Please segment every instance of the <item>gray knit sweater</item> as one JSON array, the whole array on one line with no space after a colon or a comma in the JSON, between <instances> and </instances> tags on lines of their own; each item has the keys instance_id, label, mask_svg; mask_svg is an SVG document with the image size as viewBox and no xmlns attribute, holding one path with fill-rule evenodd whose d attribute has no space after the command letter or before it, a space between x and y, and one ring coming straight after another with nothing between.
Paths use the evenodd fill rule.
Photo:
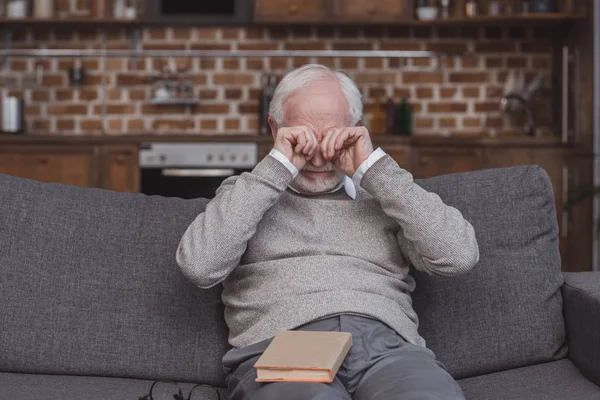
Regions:
<instances>
[{"instance_id":1,"label":"gray knit sweater","mask_svg":"<svg viewBox=\"0 0 600 400\"><path fill-rule=\"evenodd\" d=\"M437 194L428 192L413 182L413 177L387 154L366 171L354 201L342 189L334 193L316 196L304 196L287 189L293 177L288 169L271 156L267 156L250 172L224 181L204 212L195 219L184 234L177 250L176 259L185 276L201 288L209 288L223 282L224 290L222 296L225 306L225 318L230 330L229 343L235 347L243 347L274 336L280 330L292 329L314 320L346 313L367 316L380 320L396 330L405 340L425 347L425 340L417 333L418 319L412 307L410 293L415 289L415 281L409 274L409 264L427 273L447 276L467 272L478 262L479 252L474 230L458 210L443 203Z\"/></svg>"}]
</instances>

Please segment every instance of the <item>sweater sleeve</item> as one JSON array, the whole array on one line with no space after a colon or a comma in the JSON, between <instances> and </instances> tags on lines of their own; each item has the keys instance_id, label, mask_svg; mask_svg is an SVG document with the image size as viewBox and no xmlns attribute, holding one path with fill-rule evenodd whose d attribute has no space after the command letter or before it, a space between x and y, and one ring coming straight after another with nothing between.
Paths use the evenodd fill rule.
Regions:
<instances>
[{"instance_id":1,"label":"sweater sleeve","mask_svg":"<svg viewBox=\"0 0 600 400\"><path fill-rule=\"evenodd\" d=\"M205 211L197 216L184 233L177 248L176 259L184 275L200 288L207 289L221 283L235 268L246 250L248 240L255 234L257 226L265 214L277 201L292 180L292 174L284 165L272 157L267 155L251 172L242 173L239 177L232 177L225 180L217 190L216 195L207 205Z\"/></svg>"},{"instance_id":2,"label":"sweater sleeve","mask_svg":"<svg viewBox=\"0 0 600 400\"><path fill-rule=\"evenodd\" d=\"M384 212L401 226L396 238L403 254L414 267L431 275L449 276L468 272L479 260L479 250L474 230L471 224L464 218L459 210L445 204L437 194L425 190L415 183L411 174L401 167L387 154L367 170L361 181L361 187L378 199Z\"/></svg>"}]
</instances>

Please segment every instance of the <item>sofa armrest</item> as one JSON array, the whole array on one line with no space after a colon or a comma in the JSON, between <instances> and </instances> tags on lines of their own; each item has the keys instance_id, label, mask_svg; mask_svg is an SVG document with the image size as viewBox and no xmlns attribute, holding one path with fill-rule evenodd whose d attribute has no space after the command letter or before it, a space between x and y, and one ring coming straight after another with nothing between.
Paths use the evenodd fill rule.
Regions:
<instances>
[{"instance_id":1,"label":"sofa armrest","mask_svg":"<svg viewBox=\"0 0 600 400\"><path fill-rule=\"evenodd\" d=\"M564 283L562 289L567 337L569 344L569 358L573 361L586 378L600 386L600 272L578 272L576 273L564 273Z\"/></svg>"}]
</instances>

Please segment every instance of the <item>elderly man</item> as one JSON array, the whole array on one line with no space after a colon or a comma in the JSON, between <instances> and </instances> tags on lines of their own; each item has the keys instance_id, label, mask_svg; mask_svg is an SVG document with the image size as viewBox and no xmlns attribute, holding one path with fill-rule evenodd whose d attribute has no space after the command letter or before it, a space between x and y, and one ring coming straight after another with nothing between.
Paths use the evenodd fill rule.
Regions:
<instances>
[{"instance_id":1,"label":"elderly man","mask_svg":"<svg viewBox=\"0 0 600 400\"><path fill-rule=\"evenodd\" d=\"M228 378L228 394L231 399L464 399L461 389L425 344L417 329L418 319L413 309L410 295L416 283L409 273L409 265L430 274L449 276L468 272L478 262L479 252L474 230L458 210L444 204L439 197L415 184L411 175L380 149L374 150L367 129L357 125L362 116L361 95L355 84L345 75L320 65L306 65L287 74L276 88L269 112L269 122L275 142L272 151L252 171L225 180L204 212L195 219L182 237L176 256L183 273L200 288L210 288L222 282L226 321L230 330L229 342L234 347L222 359ZM257 383L253 365L279 330L349 331L353 338L353 346L332 383Z\"/></svg>"}]
</instances>

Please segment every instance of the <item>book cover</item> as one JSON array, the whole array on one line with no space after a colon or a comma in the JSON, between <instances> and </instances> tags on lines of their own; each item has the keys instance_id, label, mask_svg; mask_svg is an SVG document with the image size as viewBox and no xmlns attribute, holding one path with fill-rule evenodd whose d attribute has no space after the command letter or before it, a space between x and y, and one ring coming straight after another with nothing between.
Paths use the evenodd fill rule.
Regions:
<instances>
[{"instance_id":1,"label":"book cover","mask_svg":"<svg viewBox=\"0 0 600 400\"><path fill-rule=\"evenodd\" d=\"M257 370L257 382L273 382L284 381L307 382L332 382L352 344L351 333L341 332L297 331L280 331L254 365Z\"/></svg>"}]
</instances>

